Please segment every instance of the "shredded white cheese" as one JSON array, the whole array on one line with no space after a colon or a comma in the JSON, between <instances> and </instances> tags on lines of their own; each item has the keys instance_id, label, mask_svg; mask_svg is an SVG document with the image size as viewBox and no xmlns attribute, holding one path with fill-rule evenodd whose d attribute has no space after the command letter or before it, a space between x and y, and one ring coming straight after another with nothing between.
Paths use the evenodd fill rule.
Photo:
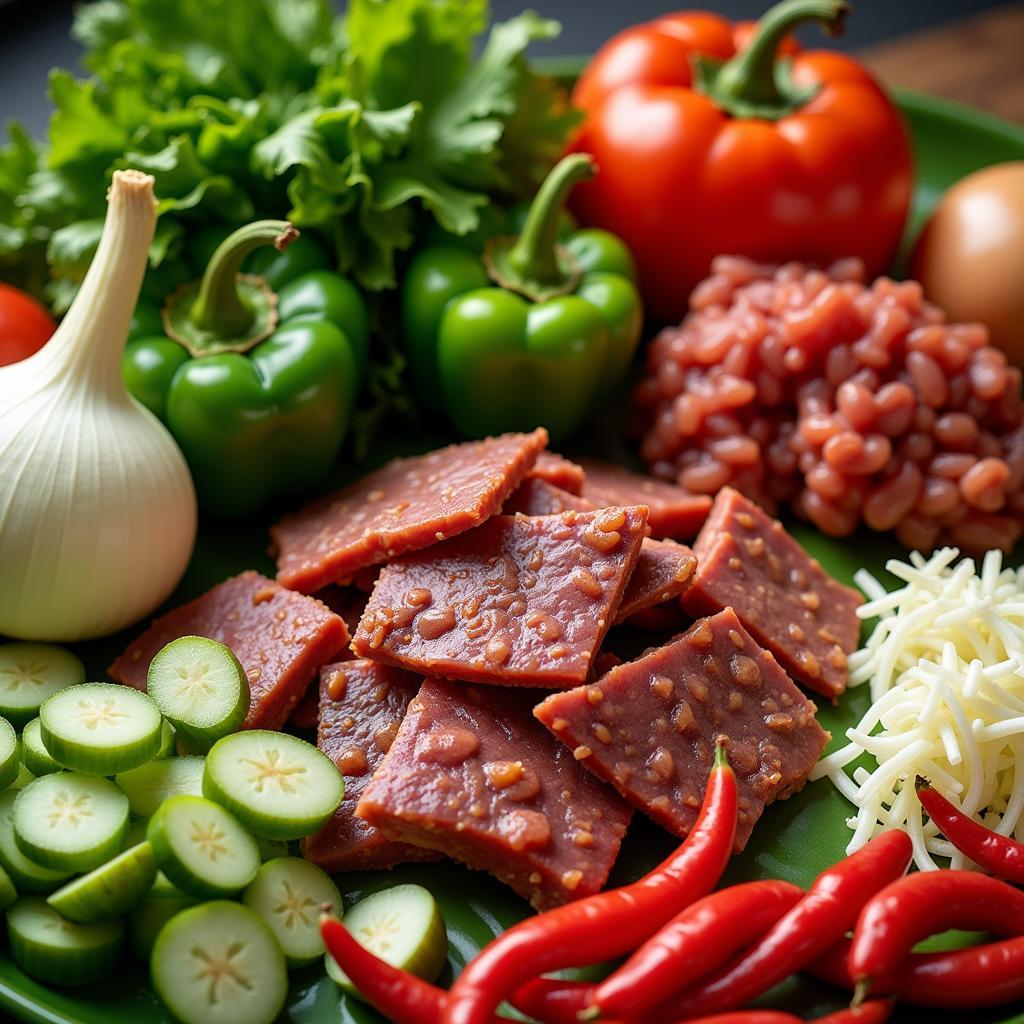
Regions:
<instances>
[{"instance_id":1,"label":"shredded white cheese","mask_svg":"<svg viewBox=\"0 0 1024 1024\"><path fill-rule=\"evenodd\" d=\"M819 761L810 778L829 777L858 812L846 822L854 831L847 852L853 852L882 830L903 827L913 839L915 864L921 869L936 869L933 855L951 858L952 867L965 867L965 859L938 835L937 826L925 820L913 786L917 774L929 779L946 797L1001 834L1024 840L1024 570L1003 569L1000 551L987 552L979 575L971 558L955 563L959 551L944 547L927 559L913 552L909 564L893 559L885 567L905 585L890 593L864 569L855 579L869 600L858 611L862 619L880 618L865 646L850 658L849 686L869 683L873 703L864 718L846 733L849 743ZM847 769L864 753L875 759L873 771L859 766L848 775Z\"/></svg>"}]
</instances>

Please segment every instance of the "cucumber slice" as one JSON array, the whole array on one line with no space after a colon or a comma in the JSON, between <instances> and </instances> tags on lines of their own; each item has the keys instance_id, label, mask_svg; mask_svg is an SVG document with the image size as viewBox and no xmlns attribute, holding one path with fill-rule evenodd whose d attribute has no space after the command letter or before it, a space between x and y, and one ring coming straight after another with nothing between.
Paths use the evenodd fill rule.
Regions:
<instances>
[{"instance_id":1,"label":"cucumber slice","mask_svg":"<svg viewBox=\"0 0 1024 1024\"><path fill-rule=\"evenodd\" d=\"M6 718L0 717L0 790L5 789L11 785L18 777L21 763L18 736L12 724Z\"/></svg>"},{"instance_id":2,"label":"cucumber slice","mask_svg":"<svg viewBox=\"0 0 1024 1024\"><path fill-rule=\"evenodd\" d=\"M251 883L259 869L260 857L255 841L228 811L207 799L189 795L178 795L165 800L150 820L147 835L155 853L158 866L175 885L198 896L213 897L234 895Z\"/></svg>"},{"instance_id":3,"label":"cucumber slice","mask_svg":"<svg viewBox=\"0 0 1024 1024\"><path fill-rule=\"evenodd\" d=\"M320 933L319 918L325 907L329 907L328 913L340 913L341 903L339 891L329 876L317 866L300 858L280 857L263 864L254 880L243 895L243 903L261 917L273 932L284 954L289 967L303 967L315 961L326 952Z\"/></svg>"},{"instance_id":4,"label":"cucumber slice","mask_svg":"<svg viewBox=\"0 0 1024 1024\"><path fill-rule=\"evenodd\" d=\"M128 937L129 947L134 956L148 965L156 939L164 924L179 912L199 904L201 899L184 892L170 882L161 872L157 872L157 879L140 904L131 911L128 917Z\"/></svg>"},{"instance_id":5,"label":"cucumber slice","mask_svg":"<svg viewBox=\"0 0 1024 1024\"><path fill-rule=\"evenodd\" d=\"M106 779L70 772L58 772L38 778L16 794L12 818L15 839L23 854L41 865L56 870L85 872L99 866L121 851L129 817L128 800L114 784Z\"/></svg>"},{"instance_id":6,"label":"cucumber slice","mask_svg":"<svg viewBox=\"0 0 1024 1024\"><path fill-rule=\"evenodd\" d=\"M14 903L18 895L12 879L8 873L0 866L0 909L5 909L9 906Z\"/></svg>"},{"instance_id":7,"label":"cucumber slice","mask_svg":"<svg viewBox=\"0 0 1024 1024\"><path fill-rule=\"evenodd\" d=\"M291 850L289 842L282 840L273 840L258 836L255 836L261 859L264 863L275 858L286 857L290 856Z\"/></svg>"},{"instance_id":8,"label":"cucumber slice","mask_svg":"<svg viewBox=\"0 0 1024 1024\"><path fill-rule=\"evenodd\" d=\"M111 775L140 765L152 759L160 747L162 718L154 702L145 694L126 686L108 683L86 683L59 691L46 699L40 708L40 735L45 748L54 759L71 770L94 775Z\"/></svg>"},{"instance_id":9,"label":"cucumber slice","mask_svg":"<svg viewBox=\"0 0 1024 1024\"><path fill-rule=\"evenodd\" d=\"M0 646L0 713L19 728L35 717L42 702L52 694L68 686L84 682L87 674L82 663L73 653L54 645L38 643L8 643Z\"/></svg>"},{"instance_id":10,"label":"cucumber slice","mask_svg":"<svg viewBox=\"0 0 1024 1024\"><path fill-rule=\"evenodd\" d=\"M18 775L8 788L8 791L16 791L22 789L35 779L35 775L22 763L19 769Z\"/></svg>"},{"instance_id":11,"label":"cucumber slice","mask_svg":"<svg viewBox=\"0 0 1024 1024\"><path fill-rule=\"evenodd\" d=\"M123 850L127 850L146 840L147 821L136 818L131 818L125 834L123 845Z\"/></svg>"},{"instance_id":12,"label":"cucumber slice","mask_svg":"<svg viewBox=\"0 0 1024 1024\"><path fill-rule=\"evenodd\" d=\"M343 778L334 763L312 744L288 734L261 730L248 730L219 740L209 752L203 782L204 795L228 808L255 834L272 839L296 839L317 831L331 817L341 801L344 790Z\"/></svg>"},{"instance_id":13,"label":"cucumber slice","mask_svg":"<svg viewBox=\"0 0 1024 1024\"><path fill-rule=\"evenodd\" d=\"M147 691L176 730L184 734L201 753L207 751L216 740L239 730L249 710L250 692L244 670L231 650L223 644L205 637L187 636L173 641L160 650L151 661L147 677Z\"/></svg>"},{"instance_id":14,"label":"cucumber slice","mask_svg":"<svg viewBox=\"0 0 1024 1024\"><path fill-rule=\"evenodd\" d=\"M62 986L76 986L98 981L111 974L120 962L125 928L122 921L109 921L97 924L78 924L65 920L41 897L21 897L7 913L8 936L11 954L19 967L28 975L42 982Z\"/></svg>"},{"instance_id":15,"label":"cucumber slice","mask_svg":"<svg viewBox=\"0 0 1024 1024\"><path fill-rule=\"evenodd\" d=\"M271 931L259 917L245 907L230 901L215 901L183 911L171 918L159 933L152 952L151 977L154 988L174 1017L185 1024L272 1024L282 1010L287 994L287 976L284 958Z\"/></svg>"},{"instance_id":16,"label":"cucumber slice","mask_svg":"<svg viewBox=\"0 0 1024 1024\"><path fill-rule=\"evenodd\" d=\"M48 752L42 742L40 731L40 720L37 716L24 727L22 734L21 756L23 765L36 777L62 770L62 766Z\"/></svg>"},{"instance_id":17,"label":"cucumber slice","mask_svg":"<svg viewBox=\"0 0 1024 1024\"><path fill-rule=\"evenodd\" d=\"M68 878L70 872L53 870L37 864L22 852L15 839L12 817L17 792L10 789L0 794L0 865L10 876L17 890L23 893L44 893L52 891Z\"/></svg>"},{"instance_id":18,"label":"cucumber slice","mask_svg":"<svg viewBox=\"0 0 1024 1024\"><path fill-rule=\"evenodd\" d=\"M164 800L172 796L183 794L202 796L205 757L199 756L186 756L156 760L115 776L115 782L127 796L132 813L138 817L150 818Z\"/></svg>"},{"instance_id":19,"label":"cucumber slice","mask_svg":"<svg viewBox=\"0 0 1024 1024\"><path fill-rule=\"evenodd\" d=\"M145 841L124 851L103 865L61 887L47 898L49 905L65 918L78 923L94 923L122 916L139 903L154 881L157 869L151 845Z\"/></svg>"},{"instance_id":20,"label":"cucumber slice","mask_svg":"<svg viewBox=\"0 0 1024 1024\"><path fill-rule=\"evenodd\" d=\"M399 884L366 897L354 905L345 915L345 925L353 936L365 947L392 965L431 982L437 979L445 965L447 953L447 938L444 920L436 901L428 890L415 884ZM344 991L361 998L355 986L328 953L325 958L326 972Z\"/></svg>"},{"instance_id":21,"label":"cucumber slice","mask_svg":"<svg viewBox=\"0 0 1024 1024\"><path fill-rule=\"evenodd\" d=\"M165 720L161 724L160 744L156 753L153 759L165 759L174 756L177 750L175 730L171 723Z\"/></svg>"}]
</instances>

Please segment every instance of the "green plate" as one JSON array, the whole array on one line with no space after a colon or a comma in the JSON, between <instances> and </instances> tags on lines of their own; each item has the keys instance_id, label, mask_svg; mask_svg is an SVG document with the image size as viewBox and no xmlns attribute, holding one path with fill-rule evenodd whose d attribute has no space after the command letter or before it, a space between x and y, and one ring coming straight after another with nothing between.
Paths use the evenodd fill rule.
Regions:
<instances>
[{"instance_id":1,"label":"green plate","mask_svg":"<svg viewBox=\"0 0 1024 1024\"><path fill-rule=\"evenodd\" d=\"M914 138L919 183L911 231L915 231L942 191L964 174L990 163L1024 158L1024 129L957 105L902 91L897 96ZM730 880L774 875L806 886L823 869L842 857L850 834L844 823L851 809L826 779L766 811L746 852L733 863ZM362 894L401 881L416 881L431 890L442 904L450 935L450 965L443 982L492 936L529 912L524 902L488 876L450 865L427 865L380 873L337 877L349 904ZM158 1024L171 1020L147 987L145 970L129 962L113 980L91 988L63 991L47 988L25 977L5 955L0 954L0 1009L21 1020L67 1024ZM207 524L202 528L193 562L171 604L191 598L225 577L251 567L272 571L266 555L266 521L228 528ZM360 1003L342 996L317 966L293 975L291 994L283 1020L324 1024L370 1024L382 1019ZM831 573L847 582L862 563L877 571L895 548L872 536L832 542L803 527L796 529L797 536ZM675 845L670 837L637 814L614 874L615 883L631 879L663 857ZM769 994L766 1001L813 1017L843 1006L843 994L809 981L792 980ZM838 708L822 708L819 718L840 745L844 729L866 709L868 694L863 690L846 695ZM127 640L121 637L78 648L94 678L101 678L105 667ZM971 1015L972 1024L1024 1024L1024 1006ZM376 453L382 459L402 449L428 449L436 439L419 437L412 446L393 439ZM581 62L571 61L548 66L553 73L575 75ZM933 1012L926 1019L935 1024L965 1020L964 1015ZM910 1009L892 1017L897 1022L921 1021L921 1012Z\"/></svg>"}]
</instances>

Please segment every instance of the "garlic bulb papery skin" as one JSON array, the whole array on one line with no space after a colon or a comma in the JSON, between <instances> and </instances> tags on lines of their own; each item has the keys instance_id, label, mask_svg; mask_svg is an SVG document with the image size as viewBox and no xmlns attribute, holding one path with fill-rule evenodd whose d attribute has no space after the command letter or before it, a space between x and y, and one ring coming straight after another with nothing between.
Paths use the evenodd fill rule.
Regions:
<instances>
[{"instance_id":1,"label":"garlic bulb papery skin","mask_svg":"<svg viewBox=\"0 0 1024 1024\"><path fill-rule=\"evenodd\" d=\"M156 219L153 178L134 170L114 173L104 230L95 256L73 305L49 342L29 359L0 369L0 634L19 639L66 642L106 635L130 625L149 614L170 594L185 570L194 544L197 514L195 493L185 460L165 426L126 392L121 375L121 358L145 270Z\"/></svg>"}]
</instances>

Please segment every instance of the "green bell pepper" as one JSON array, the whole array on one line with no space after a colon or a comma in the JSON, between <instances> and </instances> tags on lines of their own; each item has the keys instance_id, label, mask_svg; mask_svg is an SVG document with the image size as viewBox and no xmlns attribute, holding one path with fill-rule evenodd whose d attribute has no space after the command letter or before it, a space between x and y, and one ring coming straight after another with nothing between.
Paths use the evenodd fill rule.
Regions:
<instances>
[{"instance_id":1,"label":"green bell pepper","mask_svg":"<svg viewBox=\"0 0 1024 1024\"><path fill-rule=\"evenodd\" d=\"M606 231L593 229L564 232L564 205L572 186L596 171L589 156L577 154L565 157L551 172L533 201L519 236L491 238L480 252L459 244L441 244L424 249L411 262L403 283L401 300L403 335L415 387L427 408L444 412L463 434L473 437L545 426L555 441L577 430L599 400L607 396L628 367L639 341L643 315L632 256L622 241Z\"/></svg>"},{"instance_id":2,"label":"green bell pepper","mask_svg":"<svg viewBox=\"0 0 1024 1024\"><path fill-rule=\"evenodd\" d=\"M326 256L315 240L302 238L286 221L262 221L237 229L216 248L201 280L176 289L161 307L143 298L135 312L121 368L129 391L167 425L187 458L202 507L218 516L250 515L276 498L306 492L322 483L337 460L367 361L370 323L363 299L353 284L326 267ZM253 274L238 273L244 261Z\"/></svg>"}]
</instances>

